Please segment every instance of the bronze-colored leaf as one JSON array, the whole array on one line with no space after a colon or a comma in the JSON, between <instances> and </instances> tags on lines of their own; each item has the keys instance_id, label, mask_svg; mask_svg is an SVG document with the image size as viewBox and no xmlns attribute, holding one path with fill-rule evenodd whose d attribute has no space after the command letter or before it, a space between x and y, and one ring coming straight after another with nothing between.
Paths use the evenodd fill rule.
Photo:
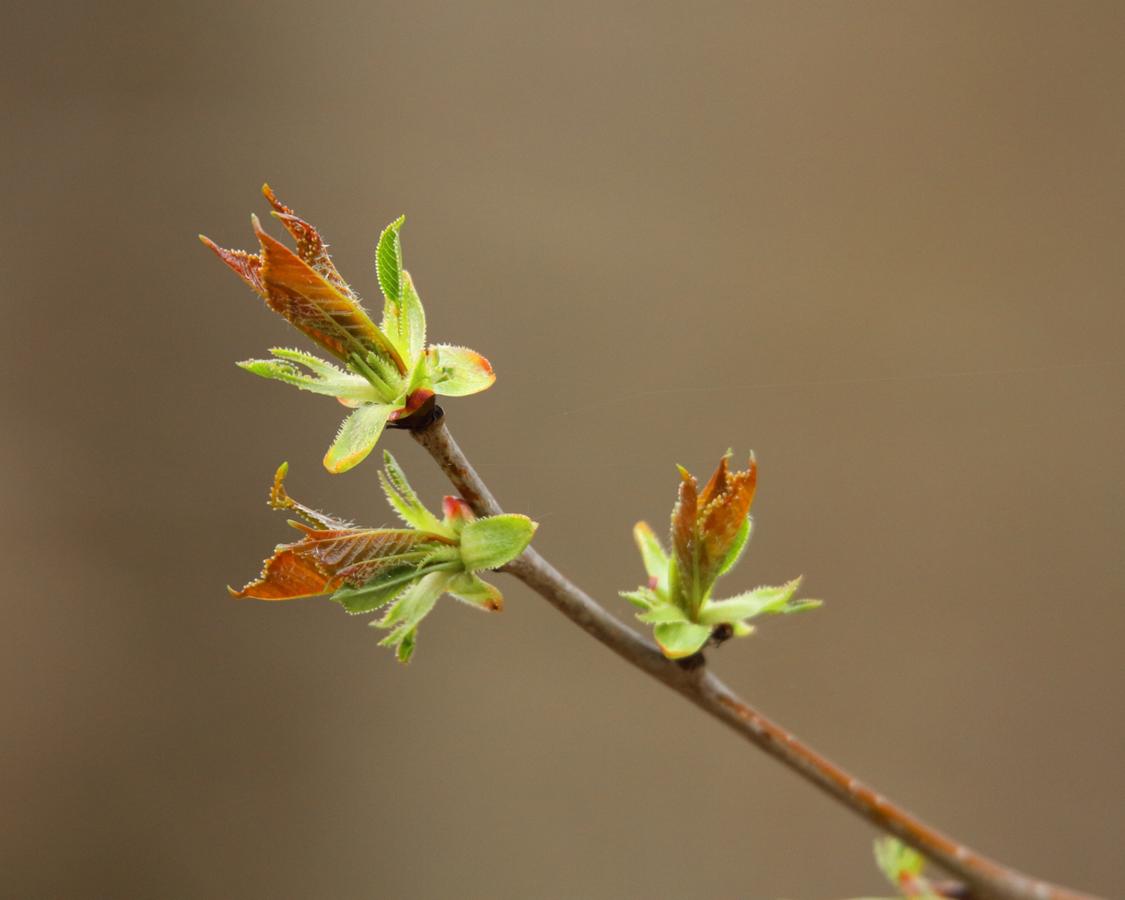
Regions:
<instances>
[{"instance_id":1,"label":"bronze-colored leaf","mask_svg":"<svg viewBox=\"0 0 1125 900\"><path fill-rule=\"evenodd\" d=\"M724 457L700 493L694 477L681 467L681 484L672 516L671 538L677 573L678 603L690 616L702 601L719 575L746 521L755 491L757 469L755 460L751 457L748 470L731 472L728 455Z\"/></svg>"},{"instance_id":2,"label":"bronze-colored leaf","mask_svg":"<svg viewBox=\"0 0 1125 900\"><path fill-rule=\"evenodd\" d=\"M719 464L699 496L698 503L700 508L707 506L718 495L726 490L728 482L730 452L728 451L721 459Z\"/></svg>"},{"instance_id":3,"label":"bronze-colored leaf","mask_svg":"<svg viewBox=\"0 0 1125 900\"><path fill-rule=\"evenodd\" d=\"M749 513L756 488L757 463L752 456L747 470L730 473L728 469L727 457L724 457L700 499L698 521L701 544L699 561L701 582L709 586L718 576L720 568L727 557Z\"/></svg>"},{"instance_id":4,"label":"bronze-colored leaf","mask_svg":"<svg viewBox=\"0 0 1125 900\"><path fill-rule=\"evenodd\" d=\"M252 222L261 247L260 277L266 292L265 298L268 306L323 347L345 361L353 354L364 356L371 350L381 350L392 360L401 373L405 373L405 366L398 353L355 299L329 282L296 254L264 231L257 217L253 217Z\"/></svg>"},{"instance_id":5,"label":"bronze-colored leaf","mask_svg":"<svg viewBox=\"0 0 1125 900\"><path fill-rule=\"evenodd\" d=\"M342 293L355 299L355 294L339 273L329 255L326 244L316 227L295 214L293 210L281 202L268 184L263 184L262 193L274 209L274 217L279 220L296 242L297 255L327 281Z\"/></svg>"},{"instance_id":6,"label":"bronze-colored leaf","mask_svg":"<svg viewBox=\"0 0 1125 900\"><path fill-rule=\"evenodd\" d=\"M408 529L368 529L346 528L320 529L292 522L305 535L298 542L279 546L265 563L260 576L238 591L228 589L233 597L272 600L294 599L329 593L346 584L353 587L361 586L384 568L421 560L429 550L450 542L448 538Z\"/></svg>"},{"instance_id":7,"label":"bronze-colored leaf","mask_svg":"<svg viewBox=\"0 0 1125 900\"><path fill-rule=\"evenodd\" d=\"M239 250L232 250L221 247L204 235L200 234L199 238L203 244L213 251L227 266L257 293L264 298L266 294L266 288L262 281L260 272L262 264L262 260L260 256Z\"/></svg>"},{"instance_id":8,"label":"bronze-colored leaf","mask_svg":"<svg viewBox=\"0 0 1125 900\"><path fill-rule=\"evenodd\" d=\"M342 586L360 587L384 569L414 566L421 562L436 550L457 543L453 538L414 529L375 529L354 527L303 505L290 497L284 486L288 465L283 462L274 476L269 495L269 505L275 509L297 512L311 524L289 521L304 536L295 543L278 545L271 557L266 560L259 576L240 590L228 589L233 597L269 600L285 600L330 593Z\"/></svg>"},{"instance_id":9,"label":"bronze-colored leaf","mask_svg":"<svg viewBox=\"0 0 1125 900\"><path fill-rule=\"evenodd\" d=\"M275 311L321 346L346 362L354 358L365 359L373 351L391 362L400 375L407 375L407 367L400 353L369 317L356 296L336 269L327 251L327 246L316 228L299 217L279 200L266 184L262 190L278 218L298 244L296 253L266 233L257 217L250 217L260 245L259 254L222 248L203 235L199 238Z\"/></svg>"},{"instance_id":10,"label":"bronze-colored leaf","mask_svg":"<svg viewBox=\"0 0 1125 900\"><path fill-rule=\"evenodd\" d=\"M697 481L684 467L679 467L681 481L678 491L678 498L672 513L671 526L671 543L678 570L680 590L686 605L692 595L691 585L696 574L697 536L696 527L697 505Z\"/></svg>"}]
</instances>

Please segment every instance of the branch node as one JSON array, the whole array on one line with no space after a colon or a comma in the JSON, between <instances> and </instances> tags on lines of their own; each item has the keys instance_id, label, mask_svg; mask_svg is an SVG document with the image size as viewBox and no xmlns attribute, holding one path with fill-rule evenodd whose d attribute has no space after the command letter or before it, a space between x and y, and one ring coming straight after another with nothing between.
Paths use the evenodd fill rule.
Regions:
<instances>
[{"instance_id":1,"label":"branch node","mask_svg":"<svg viewBox=\"0 0 1125 900\"><path fill-rule=\"evenodd\" d=\"M397 420L388 421L385 427L412 431L419 431L427 428L444 417L444 409L434 401L434 397L430 396L419 409L408 416Z\"/></svg>"}]
</instances>

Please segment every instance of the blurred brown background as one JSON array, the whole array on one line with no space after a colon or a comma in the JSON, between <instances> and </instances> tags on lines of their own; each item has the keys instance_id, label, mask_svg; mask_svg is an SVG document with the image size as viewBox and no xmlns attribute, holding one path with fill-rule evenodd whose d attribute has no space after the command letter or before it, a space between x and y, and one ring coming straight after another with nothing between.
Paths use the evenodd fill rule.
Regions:
<instances>
[{"instance_id":1,"label":"blurred brown background","mask_svg":"<svg viewBox=\"0 0 1125 900\"><path fill-rule=\"evenodd\" d=\"M405 252L430 314L431 335L485 352L500 374L493 391L447 405L452 429L506 505L540 519L539 548L625 618L617 593L642 577L629 532L637 517L666 522L680 462L704 474L726 448L755 449L762 465L754 544L730 591L803 573L822 612L776 621L714 658L723 676L812 744L956 836L1024 869L1110 896L1122 892L1124 484L1125 5L1120 3L574 4L204 3L11 4L3 36L3 515L4 623L0 640L0 894L22 898L750 897L832 898L887 891L870 862L871 829L590 640L519 584L504 579L508 611L489 618L445 600L424 626L415 662L400 668L367 627L326 601L268 605L226 598L288 530L262 503L271 472L286 458L297 497L373 525L389 521L370 464L333 478L319 464L342 412L334 403L240 374L232 362L301 341L196 243L198 230L229 246L253 247L248 219L263 179L327 234L342 272L370 299L377 296L371 253L380 227L405 210ZM431 503L448 488L417 446L395 433L384 438Z\"/></svg>"}]
</instances>

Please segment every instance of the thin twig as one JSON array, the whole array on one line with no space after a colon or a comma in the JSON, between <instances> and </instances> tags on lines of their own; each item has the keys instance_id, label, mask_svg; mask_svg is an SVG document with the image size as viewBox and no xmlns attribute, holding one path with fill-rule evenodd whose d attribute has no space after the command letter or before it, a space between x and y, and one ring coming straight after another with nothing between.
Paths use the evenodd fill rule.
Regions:
<instances>
[{"instance_id":1,"label":"thin twig","mask_svg":"<svg viewBox=\"0 0 1125 900\"><path fill-rule=\"evenodd\" d=\"M532 547L503 569L526 583L578 626L632 664L672 688L872 824L904 841L962 880L973 900L1097 900L1091 896L1033 878L993 861L936 830L863 783L748 705L703 665L687 667L665 658L658 648L619 621L553 567ZM417 441L426 448L459 492L478 515L496 515L503 511L448 431L439 410L428 426L411 431Z\"/></svg>"}]
</instances>

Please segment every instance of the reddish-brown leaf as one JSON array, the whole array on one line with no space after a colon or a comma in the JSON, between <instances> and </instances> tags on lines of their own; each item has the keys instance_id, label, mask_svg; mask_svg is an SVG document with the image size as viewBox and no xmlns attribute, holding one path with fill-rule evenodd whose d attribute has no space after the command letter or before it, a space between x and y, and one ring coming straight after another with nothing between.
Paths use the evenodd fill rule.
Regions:
<instances>
[{"instance_id":1,"label":"reddish-brown leaf","mask_svg":"<svg viewBox=\"0 0 1125 900\"><path fill-rule=\"evenodd\" d=\"M730 472L728 456L724 456L701 492L694 477L681 467L681 484L672 516L671 539L679 576L680 601L686 608L697 604L715 581L748 515L755 491L757 468L753 457L746 471Z\"/></svg>"},{"instance_id":2,"label":"reddish-brown leaf","mask_svg":"<svg viewBox=\"0 0 1125 900\"><path fill-rule=\"evenodd\" d=\"M284 462L276 472L269 492L269 505L275 509L296 512L312 524L291 521L290 525L302 532L303 537L295 543L278 545L271 557L266 560L259 576L240 590L228 589L233 597L269 600L285 600L331 593L343 585L361 586L383 569L416 563L428 550L454 543L450 538L412 529L378 529L356 528L301 504L289 496L283 484L288 465Z\"/></svg>"},{"instance_id":3,"label":"reddish-brown leaf","mask_svg":"<svg viewBox=\"0 0 1125 900\"><path fill-rule=\"evenodd\" d=\"M267 305L316 342L343 360L353 353L364 355L369 351L377 348L386 351L402 373L406 367L397 353L354 298L343 293L287 247L266 233L257 218L252 218L254 229L261 246L261 280L265 288Z\"/></svg>"},{"instance_id":4,"label":"reddish-brown leaf","mask_svg":"<svg viewBox=\"0 0 1125 900\"><path fill-rule=\"evenodd\" d=\"M354 299L355 295L336 268L327 251L327 246L317 228L305 220L296 215L294 211L279 200L268 184L264 184L262 188L263 194L274 210L273 216L279 220L296 242L297 255L327 281L342 293Z\"/></svg>"},{"instance_id":5,"label":"reddish-brown leaf","mask_svg":"<svg viewBox=\"0 0 1125 900\"><path fill-rule=\"evenodd\" d=\"M695 575L697 546L696 520L697 512L697 481L686 469L680 467L681 482L678 491L678 498L673 510L671 524L671 542L678 569L680 582L686 598L691 592L690 586Z\"/></svg>"},{"instance_id":6,"label":"reddish-brown leaf","mask_svg":"<svg viewBox=\"0 0 1125 900\"><path fill-rule=\"evenodd\" d=\"M238 591L227 588L234 597L267 600L288 600L333 592L344 584L360 586L386 567L403 565L407 555L451 542L440 536L407 529L367 529L345 528L320 529L292 522L304 535L298 542L279 546L265 564L259 577Z\"/></svg>"},{"instance_id":7,"label":"reddish-brown leaf","mask_svg":"<svg viewBox=\"0 0 1125 900\"><path fill-rule=\"evenodd\" d=\"M756 461L751 457L748 470L730 473L727 467L727 459L724 457L699 500L698 527L701 539L699 564L701 581L705 584L713 583L749 513L755 492L757 469Z\"/></svg>"},{"instance_id":8,"label":"reddish-brown leaf","mask_svg":"<svg viewBox=\"0 0 1125 900\"><path fill-rule=\"evenodd\" d=\"M373 350L389 358L401 374L407 374L407 367L398 351L371 319L333 264L323 240L316 228L279 201L267 184L262 188L277 217L297 242L296 253L266 233L255 215L250 218L260 245L260 254L222 248L201 234L200 239L275 311L321 346L346 362L353 353L363 358Z\"/></svg>"},{"instance_id":9,"label":"reddish-brown leaf","mask_svg":"<svg viewBox=\"0 0 1125 900\"><path fill-rule=\"evenodd\" d=\"M700 494L698 502L699 508L703 508L727 488L729 472L729 460L730 454L729 452L722 457L718 466Z\"/></svg>"},{"instance_id":10,"label":"reddish-brown leaf","mask_svg":"<svg viewBox=\"0 0 1125 900\"><path fill-rule=\"evenodd\" d=\"M266 288L262 281L260 272L262 264L261 257L239 250L232 250L221 247L202 234L198 236L202 243L210 249L233 271L258 294L264 298L266 294Z\"/></svg>"}]
</instances>

